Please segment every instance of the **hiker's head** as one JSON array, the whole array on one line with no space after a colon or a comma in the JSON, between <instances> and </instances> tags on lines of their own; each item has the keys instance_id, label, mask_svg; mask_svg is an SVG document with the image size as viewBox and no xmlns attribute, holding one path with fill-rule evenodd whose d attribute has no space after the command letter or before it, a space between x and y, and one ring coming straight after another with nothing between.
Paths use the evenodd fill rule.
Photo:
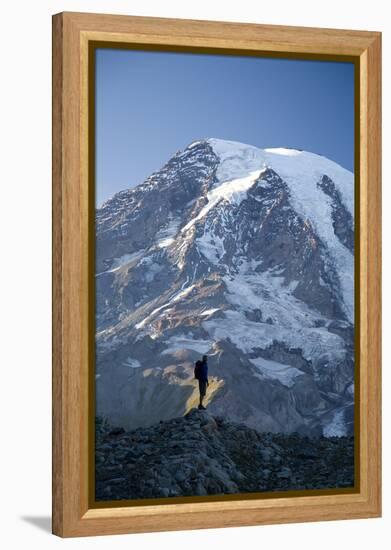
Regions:
<instances>
[{"instance_id":1,"label":"hiker's head","mask_svg":"<svg viewBox=\"0 0 391 550\"><path fill-rule=\"evenodd\" d=\"M203 355L202 360L204 362L208 361L207 360L207 356L205 355Z\"/></svg>"}]
</instances>

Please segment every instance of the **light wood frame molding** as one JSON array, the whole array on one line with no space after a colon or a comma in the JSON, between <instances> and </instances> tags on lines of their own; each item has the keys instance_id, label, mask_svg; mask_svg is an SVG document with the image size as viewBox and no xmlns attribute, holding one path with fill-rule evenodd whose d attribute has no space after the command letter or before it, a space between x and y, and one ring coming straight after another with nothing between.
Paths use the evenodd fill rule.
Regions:
<instances>
[{"instance_id":1,"label":"light wood frame molding","mask_svg":"<svg viewBox=\"0 0 391 550\"><path fill-rule=\"evenodd\" d=\"M361 31L272 26L264 25L79 13L63 13L53 16L53 533L63 537L268 524L277 523L377 517L381 515L381 33ZM242 50L248 54L313 57L330 56L353 59L358 69L359 109L357 114L359 143L357 153L356 174L360 183L356 201L360 238L356 257L359 264L359 288L356 294L359 301L359 384L355 394L359 399L359 487L355 493L266 498L114 507L92 507L89 500L89 420L91 403L89 399L89 347L91 343L88 320L92 293L88 276L91 260L89 253L89 116L88 92L89 46L90 41L179 48L194 47L221 51Z\"/></svg>"}]
</instances>

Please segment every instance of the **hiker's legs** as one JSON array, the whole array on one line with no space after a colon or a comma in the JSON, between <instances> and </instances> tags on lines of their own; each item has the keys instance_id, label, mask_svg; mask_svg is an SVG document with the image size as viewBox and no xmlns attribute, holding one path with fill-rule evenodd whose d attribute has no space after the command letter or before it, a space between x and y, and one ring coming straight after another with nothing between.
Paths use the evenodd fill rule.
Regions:
<instances>
[{"instance_id":1,"label":"hiker's legs","mask_svg":"<svg viewBox=\"0 0 391 550\"><path fill-rule=\"evenodd\" d=\"M199 394L200 392L199 408L204 408L203 404L203 400L205 396L206 392L206 384L204 381L200 380L199 383Z\"/></svg>"}]
</instances>

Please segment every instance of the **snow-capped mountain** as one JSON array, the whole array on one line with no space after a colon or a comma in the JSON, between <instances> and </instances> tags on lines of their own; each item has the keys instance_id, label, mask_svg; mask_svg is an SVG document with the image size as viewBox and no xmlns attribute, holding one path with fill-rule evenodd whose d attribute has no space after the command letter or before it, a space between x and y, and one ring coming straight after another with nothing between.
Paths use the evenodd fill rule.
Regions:
<instances>
[{"instance_id":1,"label":"snow-capped mountain","mask_svg":"<svg viewBox=\"0 0 391 550\"><path fill-rule=\"evenodd\" d=\"M240 143L213 139L195 141L137 187L116 194L96 212L96 307L97 413L127 428L147 426L185 413L197 400L197 389L193 376L193 361L206 352L209 357L210 384L206 401L212 413L222 414L262 431L339 435L352 432L354 372L354 175L323 156L292 149L261 149Z\"/></svg>"}]
</instances>

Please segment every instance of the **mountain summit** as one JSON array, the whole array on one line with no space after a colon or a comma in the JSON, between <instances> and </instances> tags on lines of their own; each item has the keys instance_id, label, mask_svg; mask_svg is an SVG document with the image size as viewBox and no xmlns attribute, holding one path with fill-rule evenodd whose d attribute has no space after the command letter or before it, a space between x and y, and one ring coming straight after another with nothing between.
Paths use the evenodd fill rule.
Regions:
<instances>
[{"instance_id":1,"label":"mountain summit","mask_svg":"<svg viewBox=\"0 0 391 550\"><path fill-rule=\"evenodd\" d=\"M352 433L354 360L354 175L323 156L292 149L260 149L249 145L212 138L193 142L137 187L117 193L96 211L96 305L97 413L128 429L149 425L185 414L196 402L197 390L193 376L193 364L200 354L208 354L211 379L206 403L213 414L220 414L261 431L323 435L344 435Z\"/></svg>"}]
</instances>

